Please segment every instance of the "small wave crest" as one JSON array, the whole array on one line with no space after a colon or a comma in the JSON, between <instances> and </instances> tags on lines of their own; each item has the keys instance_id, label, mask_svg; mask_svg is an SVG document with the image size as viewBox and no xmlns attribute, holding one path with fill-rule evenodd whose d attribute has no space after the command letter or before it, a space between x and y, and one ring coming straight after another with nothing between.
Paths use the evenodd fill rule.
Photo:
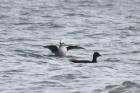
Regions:
<instances>
[{"instance_id":1,"label":"small wave crest","mask_svg":"<svg viewBox=\"0 0 140 93\"><path fill-rule=\"evenodd\" d=\"M100 90L100 92L98 88L98 93L140 93L140 84L137 83L132 81L125 81L123 82L119 85L107 85L104 90ZM96 91L97 93L97 90Z\"/></svg>"}]
</instances>

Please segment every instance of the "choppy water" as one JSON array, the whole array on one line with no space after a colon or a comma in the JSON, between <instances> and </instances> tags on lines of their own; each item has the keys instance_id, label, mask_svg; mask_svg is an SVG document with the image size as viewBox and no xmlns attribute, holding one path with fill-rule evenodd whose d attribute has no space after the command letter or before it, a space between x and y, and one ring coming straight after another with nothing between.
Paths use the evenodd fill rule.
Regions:
<instances>
[{"instance_id":1,"label":"choppy water","mask_svg":"<svg viewBox=\"0 0 140 93\"><path fill-rule=\"evenodd\" d=\"M140 0L0 0L0 93L140 93ZM66 44L80 45L86 49L81 50L75 50L69 52L67 57L63 57L61 58L52 56L50 51L41 47L44 45L57 44L61 38ZM70 58L83 59L92 59L92 54L95 50L99 52L103 55L97 60L100 61L96 64L75 64L69 61Z\"/></svg>"}]
</instances>

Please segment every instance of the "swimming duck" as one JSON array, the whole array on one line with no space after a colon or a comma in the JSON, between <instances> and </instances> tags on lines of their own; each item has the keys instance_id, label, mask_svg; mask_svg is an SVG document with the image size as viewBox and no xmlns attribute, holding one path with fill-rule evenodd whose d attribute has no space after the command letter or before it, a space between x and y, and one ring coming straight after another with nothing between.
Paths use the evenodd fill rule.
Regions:
<instances>
[{"instance_id":1,"label":"swimming duck","mask_svg":"<svg viewBox=\"0 0 140 93\"><path fill-rule=\"evenodd\" d=\"M95 52L93 53L93 57L92 61L88 60L81 60L71 59L69 60L75 63L97 63L97 57L101 56L102 55L97 52Z\"/></svg>"},{"instance_id":2,"label":"swimming duck","mask_svg":"<svg viewBox=\"0 0 140 93\"><path fill-rule=\"evenodd\" d=\"M47 45L42 47L47 48L53 53L57 56L66 56L66 54L69 50L74 49L84 49L82 47L76 46L65 46L64 41L63 44L60 40L59 46L55 45Z\"/></svg>"}]
</instances>

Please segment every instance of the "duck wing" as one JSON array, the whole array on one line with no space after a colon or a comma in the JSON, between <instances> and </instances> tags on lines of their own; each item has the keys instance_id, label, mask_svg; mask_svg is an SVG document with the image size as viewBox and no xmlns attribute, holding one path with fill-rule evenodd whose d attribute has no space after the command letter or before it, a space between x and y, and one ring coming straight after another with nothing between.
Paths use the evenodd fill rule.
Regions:
<instances>
[{"instance_id":1,"label":"duck wing","mask_svg":"<svg viewBox=\"0 0 140 93\"><path fill-rule=\"evenodd\" d=\"M92 61L86 60L82 60L70 59L71 62L76 63L94 63Z\"/></svg>"},{"instance_id":2,"label":"duck wing","mask_svg":"<svg viewBox=\"0 0 140 93\"><path fill-rule=\"evenodd\" d=\"M53 53L55 53L58 49L59 48L55 45L46 45L48 46L44 46L42 47L47 48Z\"/></svg>"},{"instance_id":3,"label":"duck wing","mask_svg":"<svg viewBox=\"0 0 140 93\"><path fill-rule=\"evenodd\" d=\"M84 49L84 48L77 46L69 46L68 45L67 50L76 49Z\"/></svg>"}]
</instances>

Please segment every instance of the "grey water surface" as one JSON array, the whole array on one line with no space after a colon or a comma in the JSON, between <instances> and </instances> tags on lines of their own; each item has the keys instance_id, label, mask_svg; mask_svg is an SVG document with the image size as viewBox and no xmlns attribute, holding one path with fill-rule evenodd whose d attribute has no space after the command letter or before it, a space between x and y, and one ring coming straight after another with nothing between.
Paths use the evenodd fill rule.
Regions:
<instances>
[{"instance_id":1,"label":"grey water surface","mask_svg":"<svg viewBox=\"0 0 140 93\"><path fill-rule=\"evenodd\" d=\"M140 93L140 0L0 0L0 93ZM64 42L68 45L78 45L85 48L85 49L72 50L68 52L67 57L56 57L47 49L43 48L44 45L54 44L58 44L61 39ZM102 56L98 58L98 63L94 64L76 64L69 61L69 59L73 58L78 59L92 59L92 55L94 51L98 51Z\"/></svg>"}]
</instances>

